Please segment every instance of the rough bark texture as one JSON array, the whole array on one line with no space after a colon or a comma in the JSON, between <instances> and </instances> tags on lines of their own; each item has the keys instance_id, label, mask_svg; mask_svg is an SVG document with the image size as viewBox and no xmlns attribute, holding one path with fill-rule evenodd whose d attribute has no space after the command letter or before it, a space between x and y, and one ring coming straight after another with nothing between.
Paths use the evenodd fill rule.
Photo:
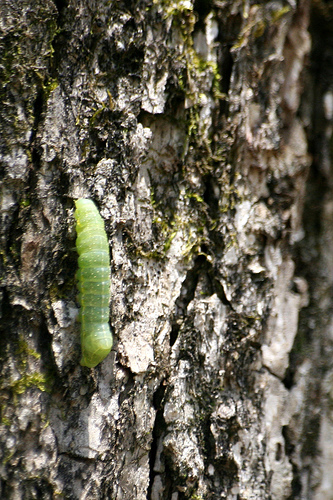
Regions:
<instances>
[{"instance_id":1,"label":"rough bark texture","mask_svg":"<svg viewBox=\"0 0 333 500\"><path fill-rule=\"evenodd\" d=\"M2 0L0 29L1 129L1 358L0 497L8 500L27 499L194 499L333 499L333 438L333 293L333 221L331 147L333 112L333 2L288 1L120 0ZM75 281L76 265L73 199L89 196L99 205L110 241L112 274L111 324L115 337L114 351L95 369L81 368Z\"/></svg>"}]
</instances>

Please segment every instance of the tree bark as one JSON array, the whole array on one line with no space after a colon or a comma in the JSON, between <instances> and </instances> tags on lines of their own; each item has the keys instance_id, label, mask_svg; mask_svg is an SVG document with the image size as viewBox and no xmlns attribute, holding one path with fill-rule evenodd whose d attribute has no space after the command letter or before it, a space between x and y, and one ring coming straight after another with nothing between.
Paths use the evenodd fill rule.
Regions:
<instances>
[{"instance_id":1,"label":"tree bark","mask_svg":"<svg viewBox=\"0 0 333 500\"><path fill-rule=\"evenodd\" d=\"M332 76L332 2L293 0L264 2L179 0L172 1L72 0L2 0L0 45L2 194L1 199L1 354L0 497L10 500L31 499L197 500L202 499L333 499L333 365L332 287L333 279L333 223L331 148L333 109ZM111 322L115 345L109 356L93 370L80 366L80 328L77 320L74 200L81 197L94 199L105 222L111 250L112 285Z\"/></svg>"}]
</instances>

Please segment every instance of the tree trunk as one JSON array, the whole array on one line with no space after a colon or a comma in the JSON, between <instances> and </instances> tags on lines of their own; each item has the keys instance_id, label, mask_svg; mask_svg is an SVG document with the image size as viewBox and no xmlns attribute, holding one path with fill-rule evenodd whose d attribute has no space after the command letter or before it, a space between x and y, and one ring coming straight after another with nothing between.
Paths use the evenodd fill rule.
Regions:
<instances>
[{"instance_id":1,"label":"tree trunk","mask_svg":"<svg viewBox=\"0 0 333 500\"><path fill-rule=\"evenodd\" d=\"M2 194L1 199L1 356L0 497L8 500L31 499L197 500L202 499L333 499L333 365L332 285L333 281L333 222L331 148L333 111L332 38L333 2L297 0L258 2L243 1L73 0L2 0L0 41ZM77 319L74 202L78 198L94 199L105 222L111 250L112 285L111 322L115 345L109 356L94 369L80 366L80 326Z\"/></svg>"}]
</instances>

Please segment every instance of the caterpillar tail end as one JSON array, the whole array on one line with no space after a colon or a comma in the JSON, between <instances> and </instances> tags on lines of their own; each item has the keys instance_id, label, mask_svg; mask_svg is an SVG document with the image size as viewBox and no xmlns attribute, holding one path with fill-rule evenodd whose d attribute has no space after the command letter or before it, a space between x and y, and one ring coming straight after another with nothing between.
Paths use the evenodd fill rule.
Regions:
<instances>
[{"instance_id":1,"label":"caterpillar tail end","mask_svg":"<svg viewBox=\"0 0 333 500\"><path fill-rule=\"evenodd\" d=\"M82 357L80 362L81 366L92 368L96 367L100 362L104 360L111 350L113 343L112 335L108 324L96 324L85 324L85 335L81 338L82 352Z\"/></svg>"},{"instance_id":2,"label":"caterpillar tail end","mask_svg":"<svg viewBox=\"0 0 333 500\"><path fill-rule=\"evenodd\" d=\"M109 349L98 350L98 352L91 354L86 355L88 354L83 353L82 356L80 363L81 366L92 368L96 367L97 365L105 359L111 350L112 345Z\"/></svg>"}]
</instances>

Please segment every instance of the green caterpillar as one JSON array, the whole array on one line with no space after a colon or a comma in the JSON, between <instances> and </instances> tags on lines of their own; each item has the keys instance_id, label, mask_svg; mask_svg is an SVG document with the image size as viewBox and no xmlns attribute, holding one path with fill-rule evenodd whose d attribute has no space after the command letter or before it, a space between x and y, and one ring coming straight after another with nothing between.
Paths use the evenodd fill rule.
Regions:
<instances>
[{"instance_id":1,"label":"green caterpillar","mask_svg":"<svg viewBox=\"0 0 333 500\"><path fill-rule=\"evenodd\" d=\"M112 348L112 336L109 324L110 278L110 257L108 241L103 221L94 202L89 199L79 199L75 202L76 208L75 213L77 238L76 246L79 256L78 263L79 269L76 274L78 280L79 300L80 305L79 320L81 324L81 341L82 353L81 366L94 367L106 357Z\"/></svg>"}]
</instances>

